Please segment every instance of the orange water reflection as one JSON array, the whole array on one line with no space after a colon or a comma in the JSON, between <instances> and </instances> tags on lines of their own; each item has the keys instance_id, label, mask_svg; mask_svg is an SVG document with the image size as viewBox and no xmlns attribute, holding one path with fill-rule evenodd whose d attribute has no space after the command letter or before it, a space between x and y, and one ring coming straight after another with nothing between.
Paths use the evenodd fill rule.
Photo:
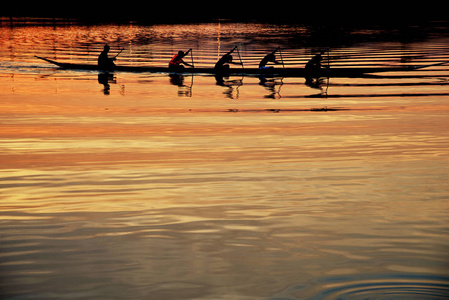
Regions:
<instances>
[{"instance_id":1,"label":"orange water reflection","mask_svg":"<svg viewBox=\"0 0 449 300\"><path fill-rule=\"evenodd\" d=\"M169 75L116 73L106 86L97 73L54 70L37 63L17 49L0 74L0 111L1 213L0 274L2 289L14 297L24 294L44 298L84 295L88 297L148 299L148 295L157 299L216 298L301 298L305 295L314 296L327 286L350 284L364 276L369 286L378 281L420 283L446 283L449 215L448 199L449 131L446 76L447 68L443 66L417 74L436 76L401 78L331 78L326 95L305 85L302 78L285 79L275 98L257 78L230 78L243 81L237 93L217 84L212 76L184 77L184 85L191 85L191 94L171 82ZM73 60L95 57L96 51L76 48ZM25 48L32 36L37 32L20 30ZM174 27L156 27L158 34L169 33ZM362 50L352 48L338 50L343 54ZM101 34L90 39L105 42ZM11 63L18 63L22 68L12 69Z\"/></svg>"}]
</instances>

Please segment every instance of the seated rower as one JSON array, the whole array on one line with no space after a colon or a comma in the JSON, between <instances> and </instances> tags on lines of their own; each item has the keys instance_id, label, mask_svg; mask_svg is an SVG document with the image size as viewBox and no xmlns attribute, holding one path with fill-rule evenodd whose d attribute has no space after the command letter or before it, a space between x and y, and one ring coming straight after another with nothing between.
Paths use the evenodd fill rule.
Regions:
<instances>
[{"instance_id":1,"label":"seated rower","mask_svg":"<svg viewBox=\"0 0 449 300\"><path fill-rule=\"evenodd\" d=\"M259 65L259 69L268 69L273 67L266 67L267 63L271 62L275 64L282 64L282 62L276 61L276 58L275 53L280 49L278 48L272 52L268 54L260 61Z\"/></svg>"},{"instance_id":2,"label":"seated rower","mask_svg":"<svg viewBox=\"0 0 449 300\"><path fill-rule=\"evenodd\" d=\"M322 57L322 51L321 53L314 56L313 58L308 61L305 67L306 75L307 73L306 77L319 77L319 76L321 69L321 62L323 58Z\"/></svg>"},{"instance_id":3,"label":"seated rower","mask_svg":"<svg viewBox=\"0 0 449 300\"><path fill-rule=\"evenodd\" d=\"M176 71L182 71L184 70L184 66L180 64L183 64L193 68L194 66L183 61L183 59L187 54L188 56L189 52L193 49L189 49L185 54L183 51L179 51L177 55L173 56L169 63L169 70Z\"/></svg>"},{"instance_id":4,"label":"seated rower","mask_svg":"<svg viewBox=\"0 0 449 300\"><path fill-rule=\"evenodd\" d=\"M110 58L109 59L108 54L110 49L109 45L106 44L104 47L103 51L101 53L98 58L98 66L102 69L106 70L110 70L115 68L115 65L113 61L116 60L116 57Z\"/></svg>"},{"instance_id":5,"label":"seated rower","mask_svg":"<svg viewBox=\"0 0 449 300\"><path fill-rule=\"evenodd\" d=\"M237 46L230 51L224 55L219 59L215 65L214 69L216 73L225 73L229 72L230 67L229 64L243 65L243 63L237 63L233 62L233 59L231 54L237 49Z\"/></svg>"}]
</instances>

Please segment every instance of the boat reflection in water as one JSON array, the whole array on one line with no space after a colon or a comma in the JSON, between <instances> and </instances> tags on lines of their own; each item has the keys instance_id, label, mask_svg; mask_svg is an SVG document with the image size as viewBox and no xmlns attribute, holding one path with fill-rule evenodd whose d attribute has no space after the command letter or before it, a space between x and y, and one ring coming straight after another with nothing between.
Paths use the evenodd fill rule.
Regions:
<instances>
[{"instance_id":1,"label":"boat reflection in water","mask_svg":"<svg viewBox=\"0 0 449 300\"><path fill-rule=\"evenodd\" d=\"M224 87L226 89L222 93L229 99L239 99L240 89L243 85L252 86L254 83L244 83L244 77L232 76L225 76L217 74L214 77L216 86ZM189 75L190 78L186 84L186 75L179 73L170 73L164 76L168 76L170 84L178 87L178 97L192 97L194 82L194 77L201 78L203 82L208 80L211 76L193 75ZM258 85L264 88L269 93L262 96L263 98L270 99L282 99L281 90L284 83L284 77L266 76L258 76L259 81ZM318 90L320 91L319 95L327 94L327 90L329 85L329 80L325 78L317 78L310 81L308 77L304 83L298 82L294 84L299 86L304 85L314 90ZM98 74L98 83L103 85L102 92L106 95L110 95L111 91L111 84L117 84L117 74L106 72L102 72ZM124 91L124 85L120 85L122 95ZM327 89L323 89L325 85Z\"/></svg>"},{"instance_id":2,"label":"boat reflection in water","mask_svg":"<svg viewBox=\"0 0 449 300\"><path fill-rule=\"evenodd\" d=\"M115 84L117 83L115 76L115 74L107 72L103 72L98 74L98 83L104 86L103 91L104 95L110 95L110 83Z\"/></svg>"},{"instance_id":3,"label":"boat reflection in water","mask_svg":"<svg viewBox=\"0 0 449 300\"><path fill-rule=\"evenodd\" d=\"M239 79L235 79L231 80L229 76L225 76L222 74L215 74L216 85L219 86L225 87L227 89L222 93L227 96L226 97L226 98L233 99L238 99L239 97L239 89L243 84L243 76Z\"/></svg>"},{"instance_id":4,"label":"boat reflection in water","mask_svg":"<svg viewBox=\"0 0 449 300\"><path fill-rule=\"evenodd\" d=\"M190 76L191 80L190 85L187 85L183 82L185 82L185 78L183 74L173 73L171 73L167 76L169 76L169 80L170 84L174 85L179 87L178 92L178 96L181 97L192 97L192 93L193 81L194 75Z\"/></svg>"},{"instance_id":5,"label":"boat reflection in water","mask_svg":"<svg viewBox=\"0 0 449 300\"><path fill-rule=\"evenodd\" d=\"M271 93L265 96L263 98L280 99L281 97L280 93L283 83L283 77L268 77L260 76L259 79L259 85L263 86L267 90Z\"/></svg>"}]
</instances>

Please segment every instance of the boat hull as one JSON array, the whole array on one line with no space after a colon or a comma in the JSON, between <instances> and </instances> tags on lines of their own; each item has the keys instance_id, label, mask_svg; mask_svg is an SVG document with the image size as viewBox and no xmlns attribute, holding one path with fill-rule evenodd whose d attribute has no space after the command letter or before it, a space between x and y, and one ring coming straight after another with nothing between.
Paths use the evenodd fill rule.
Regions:
<instances>
[{"instance_id":1,"label":"boat hull","mask_svg":"<svg viewBox=\"0 0 449 300\"><path fill-rule=\"evenodd\" d=\"M303 68L270 68L261 70L257 68L232 68L225 73L217 73L214 68L186 68L183 70L174 71L164 67L122 66L116 66L112 69L105 69L101 68L97 65L85 64L63 63L48 59L35 56L38 58L46 61L59 67L64 69L81 70L107 71L112 72L163 73L186 74L209 74L221 76L235 75L246 76L271 76L294 77L357 77L364 76L365 74L385 72L409 71L415 69L412 67L404 67L364 68L322 68L319 73L312 76Z\"/></svg>"}]
</instances>

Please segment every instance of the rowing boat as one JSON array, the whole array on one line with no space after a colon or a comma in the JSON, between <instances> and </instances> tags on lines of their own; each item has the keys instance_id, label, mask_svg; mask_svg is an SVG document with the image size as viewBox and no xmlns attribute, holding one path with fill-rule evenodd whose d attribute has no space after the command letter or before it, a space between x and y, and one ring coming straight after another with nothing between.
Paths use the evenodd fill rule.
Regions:
<instances>
[{"instance_id":1,"label":"rowing boat","mask_svg":"<svg viewBox=\"0 0 449 300\"><path fill-rule=\"evenodd\" d=\"M83 70L106 71L129 72L135 72L142 73L146 72L153 73L208 74L224 75L224 74L216 74L215 68L190 68L174 72L167 67L123 66L116 66L111 70L105 70L97 65L91 64L86 64L64 63L36 56L35 57L55 65L63 69ZM421 66L386 67L356 68L358 67L333 68L322 68L319 74L314 74L314 77L357 77L366 76L366 74L385 72L394 72L411 71L431 66L449 63L448 61L440 63ZM225 74L228 75L264 76L264 75L288 77L306 77L309 75L304 68L270 68L266 69L252 68L232 68Z\"/></svg>"}]
</instances>

